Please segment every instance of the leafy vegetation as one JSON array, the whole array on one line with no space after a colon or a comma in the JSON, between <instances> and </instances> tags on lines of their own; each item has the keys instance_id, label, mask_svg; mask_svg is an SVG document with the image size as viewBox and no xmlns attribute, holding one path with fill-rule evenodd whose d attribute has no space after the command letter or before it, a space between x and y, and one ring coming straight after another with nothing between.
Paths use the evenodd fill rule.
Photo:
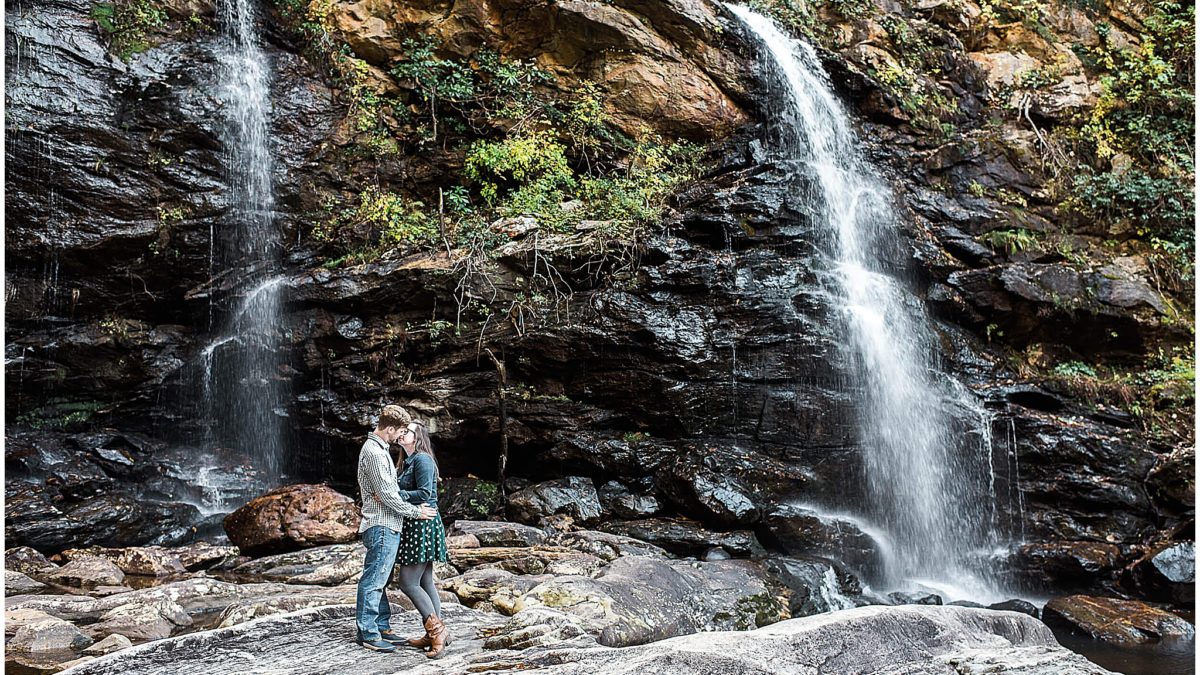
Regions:
<instances>
[{"instance_id":1,"label":"leafy vegetation","mask_svg":"<svg viewBox=\"0 0 1200 675\"><path fill-rule=\"evenodd\" d=\"M1109 39L1110 30L1104 23L1097 27L1104 41L1099 47L1078 51L1086 63L1100 72L1101 97L1078 133L1079 148L1092 156L1094 165L1108 168L1080 174L1074 179L1074 196L1068 205L1088 216L1130 224L1136 233L1190 276L1193 267L1195 198L1194 193L1194 50L1195 46L1194 5L1165 0L1157 0L1144 24L1145 30L1137 46L1125 46Z\"/></svg>"},{"instance_id":2,"label":"leafy vegetation","mask_svg":"<svg viewBox=\"0 0 1200 675\"><path fill-rule=\"evenodd\" d=\"M99 2L92 5L90 15L107 39L110 49L123 60L128 61L134 54L146 51L151 47L150 36L152 32L164 26L168 18L166 12L153 0L114 0L110 2Z\"/></svg>"},{"instance_id":3,"label":"leafy vegetation","mask_svg":"<svg viewBox=\"0 0 1200 675\"><path fill-rule=\"evenodd\" d=\"M1006 251L1009 255L1038 247L1040 243L1037 234L1022 228L1004 229L991 231L979 236L979 240L995 250Z\"/></svg>"}]
</instances>

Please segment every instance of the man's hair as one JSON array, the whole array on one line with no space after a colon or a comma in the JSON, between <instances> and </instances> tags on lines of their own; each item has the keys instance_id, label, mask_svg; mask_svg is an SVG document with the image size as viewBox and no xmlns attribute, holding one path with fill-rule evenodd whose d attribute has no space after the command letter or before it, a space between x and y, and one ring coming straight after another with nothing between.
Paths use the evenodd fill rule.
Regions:
<instances>
[{"instance_id":1,"label":"man's hair","mask_svg":"<svg viewBox=\"0 0 1200 675\"><path fill-rule=\"evenodd\" d=\"M383 407L377 425L378 430L388 427L406 427L412 420L411 414L402 407L398 405L391 404Z\"/></svg>"}]
</instances>

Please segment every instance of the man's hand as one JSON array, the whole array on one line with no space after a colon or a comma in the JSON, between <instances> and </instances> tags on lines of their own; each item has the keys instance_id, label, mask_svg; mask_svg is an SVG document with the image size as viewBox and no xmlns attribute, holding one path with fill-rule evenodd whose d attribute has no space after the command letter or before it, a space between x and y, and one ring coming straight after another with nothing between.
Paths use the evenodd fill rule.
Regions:
<instances>
[{"instance_id":1,"label":"man's hand","mask_svg":"<svg viewBox=\"0 0 1200 675\"><path fill-rule=\"evenodd\" d=\"M420 505L420 514L417 519L426 520L431 519L437 516L437 510L432 508L428 505Z\"/></svg>"}]
</instances>

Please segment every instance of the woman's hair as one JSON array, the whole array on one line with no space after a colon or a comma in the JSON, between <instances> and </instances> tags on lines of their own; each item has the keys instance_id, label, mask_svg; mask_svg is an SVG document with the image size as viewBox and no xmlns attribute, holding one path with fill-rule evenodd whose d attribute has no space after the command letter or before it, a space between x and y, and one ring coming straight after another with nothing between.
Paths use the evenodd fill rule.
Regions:
<instances>
[{"instance_id":1,"label":"woman's hair","mask_svg":"<svg viewBox=\"0 0 1200 675\"><path fill-rule=\"evenodd\" d=\"M433 460L435 469L435 478L440 480L440 473L436 456L433 450L430 437L426 426L420 421L414 420L408 425L414 432L414 456L417 454L426 454Z\"/></svg>"}]
</instances>

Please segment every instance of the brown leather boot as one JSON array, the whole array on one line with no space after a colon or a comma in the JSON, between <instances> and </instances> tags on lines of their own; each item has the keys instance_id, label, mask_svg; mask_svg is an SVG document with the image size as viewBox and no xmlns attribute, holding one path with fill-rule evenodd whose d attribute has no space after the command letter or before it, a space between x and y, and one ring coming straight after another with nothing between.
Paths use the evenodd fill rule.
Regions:
<instances>
[{"instance_id":1,"label":"brown leather boot","mask_svg":"<svg viewBox=\"0 0 1200 675\"><path fill-rule=\"evenodd\" d=\"M424 650L432 644L432 639L430 633L427 631L423 636L416 638L408 639L408 645L414 647Z\"/></svg>"},{"instance_id":2,"label":"brown leather boot","mask_svg":"<svg viewBox=\"0 0 1200 675\"><path fill-rule=\"evenodd\" d=\"M444 650L449 636L449 632L442 621L435 615L430 615L425 621L424 626L431 639L431 644L429 650L425 653L430 659L437 658L444 654Z\"/></svg>"}]
</instances>

